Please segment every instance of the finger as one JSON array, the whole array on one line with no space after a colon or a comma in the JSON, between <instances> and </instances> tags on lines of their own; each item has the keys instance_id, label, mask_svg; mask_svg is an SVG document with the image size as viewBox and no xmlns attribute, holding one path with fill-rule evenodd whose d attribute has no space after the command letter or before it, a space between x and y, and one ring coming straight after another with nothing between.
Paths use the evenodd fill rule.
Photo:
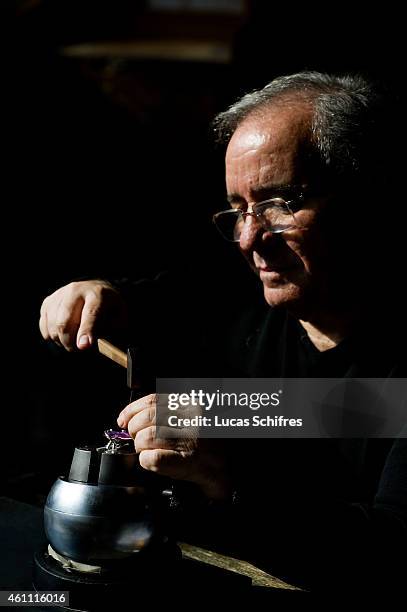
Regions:
<instances>
[{"instance_id":1,"label":"finger","mask_svg":"<svg viewBox=\"0 0 407 612\"><path fill-rule=\"evenodd\" d=\"M48 329L47 314L46 310L42 308L41 311L39 322L39 326L40 332L42 336L45 340L49 340L50 338L49 332Z\"/></svg>"},{"instance_id":2,"label":"finger","mask_svg":"<svg viewBox=\"0 0 407 612\"><path fill-rule=\"evenodd\" d=\"M187 479L190 472L188 461L184 460L178 452L160 448L161 449L144 450L140 453L139 458L140 464L144 469L177 479Z\"/></svg>"},{"instance_id":3,"label":"finger","mask_svg":"<svg viewBox=\"0 0 407 612\"><path fill-rule=\"evenodd\" d=\"M81 312L83 307L83 299L77 296L71 296L67 295L62 299L58 309L56 324L59 336L59 340L66 350L71 351L75 346L75 340L81 316Z\"/></svg>"},{"instance_id":4,"label":"finger","mask_svg":"<svg viewBox=\"0 0 407 612\"><path fill-rule=\"evenodd\" d=\"M100 313L101 303L101 298L92 292L86 295L81 315L80 325L77 334L77 347L80 349L85 349L91 346L93 342L95 325Z\"/></svg>"},{"instance_id":5,"label":"finger","mask_svg":"<svg viewBox=\"0 0 407 612\"><path fill-rule=\"evenodd\" d=\"M129 422L132 417L143 410L152 408L156 406L157 394L149 394L151 395L144 396L131 403L124 408L120 413L117 419L117 422L120 427L125 428L127 427Z\"/></svg>"},{"instance_id":6,"label":"finger","mask_svg":"<svg viewBox=\"0 0 407 612\"><path fill-rule=\"evenodd\" d=\"M63 297L59 297L54 305L49 306L46 311L48 332L49 336L56 344L61 345L59 334L57 326L57 320L59 307Z\"/></svg>"},{"instance_id":7,"label":"finger","mask_svg":"<svg viewBox=\"0 0 407 612\"><path fill-rule=\"evenodd\" d=\"M142 452L143 450L160 449L164 449L177 451L182 456L187 456L196 448L196 440L191 438L175 437L172 434L171 428L160 427L159 429L160 437L157 437L157 428L153 425L137 432L134 438L135 447L137 452Z\"/></svg>"},{"instance_id":8,"label":"finger","mask_svg":"<svg viewBox=\"0 0 407 612\"><path fill-rule=\"evenodd\" d=\"M59 346L61 346L61 344L58 338L51 338L50 331L49 333L48 317L47 312L48 311L44 310L41 315L39 323L40 330L42 335L45 340L53 340L53 342Z\"/></svg>"},{"instance_id":9,"label":"finger","mask_svg":"<svg viewBox=\"0 0 407 612\"><path fill-rule=\"evenodd\" d=\"M128 432L132 437L134 439L137 433L143 429L155 425L156 421L156 409L155 404L150 404L148 407L135 414L130 420L127 425Z\"/></svg>"}]
</instances>

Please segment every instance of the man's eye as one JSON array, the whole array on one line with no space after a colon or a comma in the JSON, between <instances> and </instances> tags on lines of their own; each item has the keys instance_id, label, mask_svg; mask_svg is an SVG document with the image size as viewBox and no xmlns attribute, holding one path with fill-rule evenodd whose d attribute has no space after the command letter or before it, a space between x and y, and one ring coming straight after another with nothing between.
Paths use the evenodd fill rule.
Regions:
<instances>
[{"instance_id":1,"label":"man's eye","mask_svg":"<svg viewBox=\"0 0 407 612\"><path fill-rule=\"evenodd\" d=\"M258 208L257 212L261 214L270 214L273 212L271 211L284 213L286 212L289 213L288 207L287 206L284 200L276 200Z\"/></svg>"},{"instance_id":2,"label":"man's eye","mask_svg":"<svg viewBox=\"0 0 407 612\"><path fill-rule=\"evenodd\" d=\"M273 205L270 208L275 210L278 211L289 213L288 209L286 205L286 204L281 203L277 203Z\"/></svg>"}]
</instances>

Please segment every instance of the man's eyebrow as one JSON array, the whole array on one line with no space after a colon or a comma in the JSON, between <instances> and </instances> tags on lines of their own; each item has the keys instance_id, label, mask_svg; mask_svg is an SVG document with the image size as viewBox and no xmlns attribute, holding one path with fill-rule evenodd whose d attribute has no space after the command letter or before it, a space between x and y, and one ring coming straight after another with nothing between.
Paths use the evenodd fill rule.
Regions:
<instances>
[{"instance_id":1,"label":"man's eyebrow","mask_svg":"<svg viewBox=\"0 0 407 612\"><path fill-rule=\"evenodd\" d=\"M243 197L236 193L232 193L227 195L227 200L230 204L231 203L238 201L243 201L244 199Z\"/></svg>"},{"instance_id":2,"label":"man's eyebrow","mask_svg":"<svg viewBox=\"0 0 407 612\"><path fill-rule=\"evenodd\" d=\"M272 184L259 186L259 187L252 190L253 194L257 197L261 197L273 194L285 194L291 192L298 189L298 185L290 184L287 183L283 184Z\"/></svg>"},{"instance_id":3,"label":"man's eyebrow","mask_svg":"<svg viewBox=\"0 0 407 612\"><path fill-rule=\"evenodd\" d=\"M265 198L271 194L276 195L289 193L299 189L299 185L286 183L284 184L275 184L263 185L259 187L252 190L253 195L257 198ZM227 199L229 203L243 201L246 199L237 193L228 194Z\"/></svg>"}]
</instances>

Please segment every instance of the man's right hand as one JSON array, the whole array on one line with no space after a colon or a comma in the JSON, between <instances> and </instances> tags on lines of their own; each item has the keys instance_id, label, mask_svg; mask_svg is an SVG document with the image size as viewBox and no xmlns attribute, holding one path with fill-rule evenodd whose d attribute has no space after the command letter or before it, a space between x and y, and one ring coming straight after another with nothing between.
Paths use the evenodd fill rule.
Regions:
<instances>
[{"instance_id":1,"label":"man's right hand","mask_svg":"<svg viewBox=\"0 0 407 612\"><path fill-rule=\"evenodd\" d=\"M125 326L127 322L127 310L125 302L119 292L107 281L99 280L90 280L74 282L62 287L44 299L42 304L39 325L41 333L44 339L53 341L70 352L76 347L81 350L88 348L95 342L95 326L99 331L102 323L105 332Z\"/></svg>"}]
</instances>

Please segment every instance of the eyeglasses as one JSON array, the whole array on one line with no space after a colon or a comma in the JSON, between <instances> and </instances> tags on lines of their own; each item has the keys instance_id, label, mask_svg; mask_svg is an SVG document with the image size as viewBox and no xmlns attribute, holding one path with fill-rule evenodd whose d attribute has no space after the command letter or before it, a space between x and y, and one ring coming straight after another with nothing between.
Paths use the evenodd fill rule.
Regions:
<instances>
[{"instance_id":1,"label":"eyeglasses","mask_svg":"<svg viewBox=\"0 0 407 612\"><path fill-rule=\"evenodd\" d=\"M233 242L239 242L247 216L253 216L264 230L274 233L281 233L298 226L293 213L300 209L303 203L305 197L303 193L299 193L295 198L289 200L279 197L273 198L256 203L252 207L252 212L245 211L237 209L232 209L219 212L213 216L213 221L221 234L226 240Z\"/></svg>"}]
</instances>

